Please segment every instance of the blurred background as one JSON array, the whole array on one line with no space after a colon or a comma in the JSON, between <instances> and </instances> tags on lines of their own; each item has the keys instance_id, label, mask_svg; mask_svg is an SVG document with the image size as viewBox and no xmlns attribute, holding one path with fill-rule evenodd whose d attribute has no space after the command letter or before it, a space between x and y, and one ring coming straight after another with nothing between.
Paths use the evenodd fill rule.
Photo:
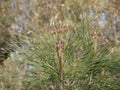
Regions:
<instances>
[{"instance_id":1,"label":"blurred background","mask_svg":"<svg viewBox=\"0 0 120 90\"><path fill-rule=\"evenodd\" d=\"M0 0L0 90L119 90L120 88L120 41L120 0Z\"/></svg>"}]
</instances>

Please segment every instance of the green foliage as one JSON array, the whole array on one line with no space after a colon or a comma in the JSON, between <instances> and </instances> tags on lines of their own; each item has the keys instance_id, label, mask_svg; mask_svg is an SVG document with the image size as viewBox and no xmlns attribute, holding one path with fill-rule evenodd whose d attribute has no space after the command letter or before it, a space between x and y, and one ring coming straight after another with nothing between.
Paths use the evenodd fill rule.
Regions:
<instances>
[{"instance_id":1,"label":"green foliage","mask_svg":"<svg viewBox=\"0 0 120 90\"><path fill-rule=\"evenodd\" d=\"M7 43L10 41L9 38L10 37L9 30L8 30L10 27L11 20L12 16L10 14L10 8L8 4L9 4L9 1L1 1L0 4L0 64L4 64L2 63L4 60L5 59L8 57L9 49L9 45Z\"/></svg>"},{"instance_id":2,"label":"green foliage","mask_svg":"<svg viewBox=\"0 0 120 90\"><path fill-rule=\"evenodd\" d=\"M105 35L106 31L108 30L109 24L103 28L99 26L97 19L101 13L99 8L103 5L104 7L103 1L93 0L86 2L86 0L68 0L62 1L64 0L49 2L46 0L43 2L39 0L36 6L37 7L28 9L32 14L32 16L29 16L29 22L26 26L24 32L18 34L14 32L11 34L14 36L18 35L19 39L19 46L17 43L18 39L15 40L13 44L16 49L16 51L9 61L9 63L7 62L5 66L6 67L5 72L3 75L9 79L2 79L2 83L6 84L1 88L10 88L10 90L50 90L119 90L120 86L120 65L119 50L115 50L115 48L119 49L119 45L116 46L116 42L112 43L112 41L108 40ZM91 17L91 12L92 8L96 10ZM11 75L8 77L8 73ZM9 64L11 65L9 68Z\"/></svg>"}]
</instances>

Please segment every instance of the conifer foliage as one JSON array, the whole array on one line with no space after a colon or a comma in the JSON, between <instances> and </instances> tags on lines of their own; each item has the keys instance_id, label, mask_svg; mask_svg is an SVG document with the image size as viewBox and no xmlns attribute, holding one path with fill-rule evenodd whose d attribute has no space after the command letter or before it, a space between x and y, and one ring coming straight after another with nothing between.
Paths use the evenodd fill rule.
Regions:
<instances>
[{"instance_id":1,"label":"conifer foliage","mask_svg":"<svg viewBox=\"0 0 120 90\"><path fill-rule=\"evenodd\" d=\"M11 40L8 45L12 45L15 49L15 51L11 53L9 58L5 61L4 69L5 70L0 71L0 90L119 90L120 88L120 47L118 23L115 22L120 22L120 17L115 13L119 13L119 5L117 5L116 0L51 0L53 1L47 0L35 0L29 3L32 7L17 8L19 12L24 12L27 20L27 24L20 33L14 32L14 28L11 28L13 32L9 34L15 38L10 38ZM7 19L11 21L10 24L15 20ZM6 25L4 30L8 29ZM4 17L8 19L8 16ZM113 17L116 18L113 21ZM2 71L5 72L1 74ZM113 16L116 15L116 17Z\"/></svg>"}]
</instances>

